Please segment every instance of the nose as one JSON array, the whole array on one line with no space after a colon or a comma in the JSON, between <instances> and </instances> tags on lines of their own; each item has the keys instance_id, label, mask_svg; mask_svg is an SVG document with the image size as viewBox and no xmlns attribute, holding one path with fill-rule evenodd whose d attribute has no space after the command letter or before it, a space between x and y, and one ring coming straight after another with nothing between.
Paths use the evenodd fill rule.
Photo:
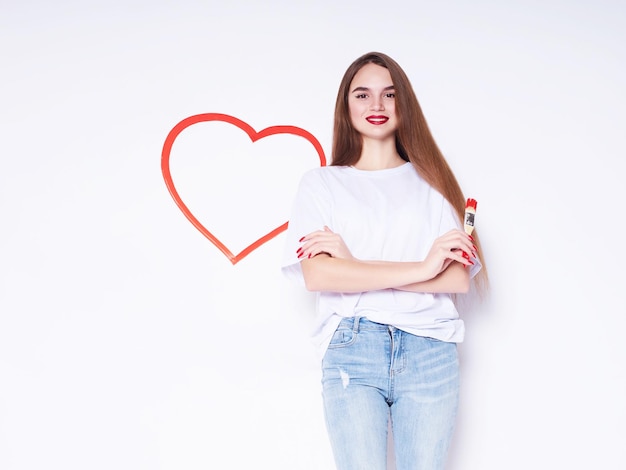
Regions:
<instances>
[{"instance_id":1,"label":"nose","mask_svg":"<svg viewBox=\"0 0 626 470\"><path fill-rule=\"evenodd\" d=\"M380 111L384 110L384 106L383 101L381 97L374 97L372 100L371 105L371 109L376 111Z\"/></svg>"}]
</instances>

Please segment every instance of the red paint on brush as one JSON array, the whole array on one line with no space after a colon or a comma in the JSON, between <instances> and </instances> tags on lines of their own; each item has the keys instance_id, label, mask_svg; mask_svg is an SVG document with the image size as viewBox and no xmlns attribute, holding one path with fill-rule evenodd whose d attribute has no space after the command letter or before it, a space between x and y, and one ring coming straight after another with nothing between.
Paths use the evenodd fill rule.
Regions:
<instances>
[{"instance_id":1,"label":"red paint on brush","mask_svg":"<svg viewBox=\"0 0 626 470\"><path fill-rule=\"evenodd\" d=\"M466 204L466 208L471 207L472 207L475 211L477 206L477 202L475 199L469 198L468 197Z\"/></svg>"}]
</instances>

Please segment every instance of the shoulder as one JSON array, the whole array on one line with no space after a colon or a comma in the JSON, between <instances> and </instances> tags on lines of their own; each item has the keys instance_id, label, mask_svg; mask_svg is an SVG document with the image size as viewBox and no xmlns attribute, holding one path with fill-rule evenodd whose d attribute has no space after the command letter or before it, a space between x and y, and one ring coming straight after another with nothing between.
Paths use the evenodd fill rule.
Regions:
<instances>
[{"instance_id":1,"label":"shoulder","mask_svg":"<svg viewBox=\"0 0 626 470\"><path fill-rule=\"evenodd\" d=\"M347 167L341 166L319 166L321 167L316 167L308 170L304 173L303 177L326 177L326 176L339 174L344 172Z\"/></svg>"},{"instance_id":2,"label":"shoulder","mask_svg":"<svg viewBox=\"0 0 626 470\"><path fill-rule=\"evenodd\" d=\"M308 185L313 184L317 185L322 184L328 185L334 180L341 177L344 172L346 167L336 166L323 166L321 167L316 167L306 171L301 178L301 185Z\"/></svg>"},{"instance_id":3,"label":"shoulder","mask_svg":"<svg viewBox=\"0 0 626 470\"><path fill-rule=\"evenodd\" d=\"M428 194L430 198L435 198L433 199L440 200L444 196L429 183L426 180L413 165L407 165L408 169L407 176L410 180L415 186L420 191L425 194Z\"/></svg>"},{"instance_id":4,"label":"shoulder","mask_svg":"<svg viewBox=\"0 0 626 470\"><path fill-rule=\"evenodd\" d=\"M455 212L452 206L442 193L425 180L425 178L413 167L410 173L410 178L412 182L412 186L416 194L416 199L422 202L424 209L430 211L434 214L440 214L443 212Z\"/></svg>"}]
</instances>

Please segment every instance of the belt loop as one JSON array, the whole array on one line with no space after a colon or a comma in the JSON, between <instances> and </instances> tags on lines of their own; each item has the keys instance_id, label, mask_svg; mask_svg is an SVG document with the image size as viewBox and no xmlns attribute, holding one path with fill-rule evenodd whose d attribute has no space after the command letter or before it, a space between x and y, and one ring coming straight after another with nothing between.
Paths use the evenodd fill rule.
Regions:
<instances>
[{"instance_id":1,"label":"belt loop","mask_svg":"<svg viewBox=\"0 0 626 470\"><path fill-rule=\"evenodd\" d=\"M354 318L353 327L353 332L356 333L354 334L359 333L359 326L360 318L362 318L357 316Z\"/></svg>"}]
</instances>

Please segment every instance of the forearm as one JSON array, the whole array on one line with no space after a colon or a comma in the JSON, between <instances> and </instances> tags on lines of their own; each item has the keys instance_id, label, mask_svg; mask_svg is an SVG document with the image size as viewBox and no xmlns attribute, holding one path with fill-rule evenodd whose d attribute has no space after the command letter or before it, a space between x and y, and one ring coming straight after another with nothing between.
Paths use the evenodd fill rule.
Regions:
<instances>
[{"instance_id":1,"label":"forearm","mask_svg":"<svg viewBox=\"0 0 626 470\"><path fill-rule=\"evenodd\" d=\"M425 281L413 283L398 287L396 289L405 291L429 293L465 293L469 292L470 282L469 270L459 263L454 262L438 275L431 279Z\"/></svg>"},{"instance_id":2,"label":"forearm","mask_svg":"<svg viewBox=\"0 0 626 470\"><path fill-rule=\"evenodd\" d=\"M432 276L423 262L399 262L365 261L353 259L333 258L323 253L310 259L306 259L301 262L306 286L309 291L361 292L391 288L401 288L405 290L416 290L411 286L417 286L430 280Z\"/></svg>"}]
</instances>

